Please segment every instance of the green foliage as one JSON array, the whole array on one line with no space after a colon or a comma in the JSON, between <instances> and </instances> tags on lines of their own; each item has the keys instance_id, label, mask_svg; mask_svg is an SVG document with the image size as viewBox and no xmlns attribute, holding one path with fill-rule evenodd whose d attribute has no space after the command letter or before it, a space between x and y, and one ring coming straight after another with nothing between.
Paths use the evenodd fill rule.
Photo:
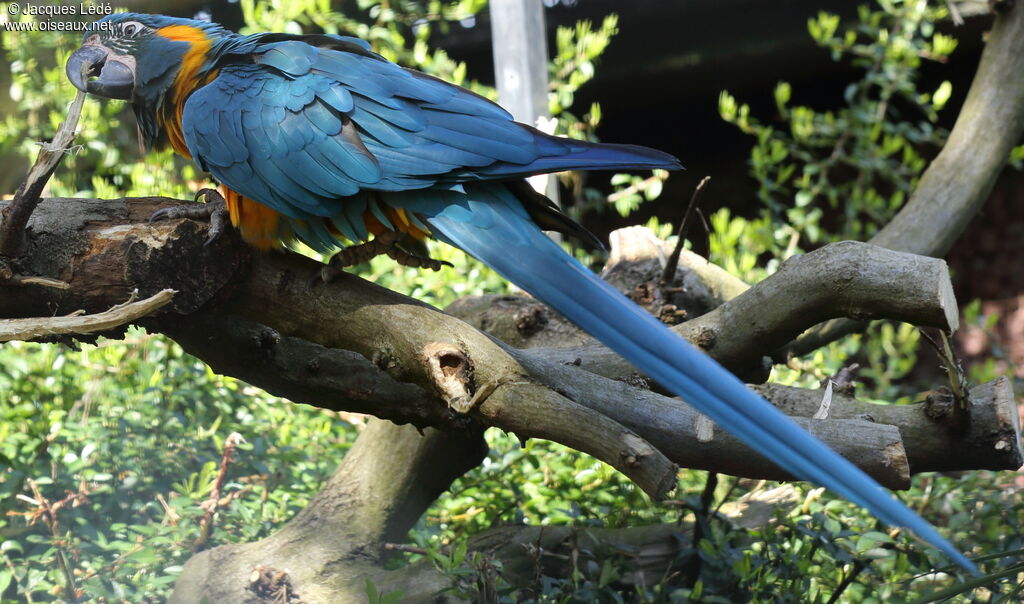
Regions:
<instances>
[{"instance_id":1,"label":"green foliage","mask_svg":"<svg viewBox=\"0 0 1024 604\"><path fill-rule=\"evenodd\" d=\"M581 86L592 79L595 73L595 62L609 45L613 36L618 32L618 15L611 14L604 18L600 27L595 30L591 22L587 20L579 21L575 27L559 27L556 34L556 51L553 55L549 69L551 93L549 95L549 111L554 116L559 116L573 105L575 94ZM569 135L575 138L584 138L579 131L574 131L575 127L584 128L572 123L568 123L564 125ZM599 109L595 119L599 120ZM592 127L598 124L587 124Z\"/></svg>"},{"instance_id":2,"label":"green foliage","mask_svg":"<svg viewBox=\"0 0 1024 604\"><path fill-rule=\"evenodd\" d=\"M916 82L922 60L945 61L957 41L934 31L936 20L945 16L945 3L878 1L879 10L860 7L857 25L841 31L839 17L823 13L808 22L809 34L837 60L846 60L863 71L863 78L847 86L841 109L820 111L792 103L795 93L789 84L781 81L773 91L778 118L771 124L753 118L749 108L724 91L718 100L721 117L756 138L749 162L765 210L755 219L734 217L724 210L711 217L711 258L735 274L753 283L774 272L784 259L833 240L869 238L904 204L926 164L926 155L942 143L948 134L934 125L953 88L945 81L934 91L921 91ZM809 524L797 517L763 532L764 544L730 554L729 543L747 536L731 531L710 540L704 562L719 569L731 559L739 592L729 592L730 583L704 578L704 589L717 594L748 594L755 601L779 598L778 593L793 594L792 601L827 601L851 572L857 579L844 588L842 602L901 601L922 597L924 602L963 593L1006 576L1019 576L1020 565L1012 565L981 580L950 586L948 576L927 573L932 564L918 552L869 526L871 519L840 501L831 501L823 508L834 517L812 513ZM853 362L861 364L857 397L903 403L921 399L911 373L919 363L920 332L908 325L883 322L774 371L773 381L810 387ZM1012 557L1018 548L1017 528L1023 503L1008 477L997 478L1000 488L988 488L989 474L980 472L967 475L958 483L939 477L920 477L907 497L924 517L943 526L951 540L967 551L972 541L980 552L996 552L988 560ZM1011 371L996 348L986 362L969 368L972 383L986 381ZM965 307L965 322L991 331L994 319L979 317L976 304ZM1011 601L1020 588L1001 599L997 597L1006 587L995 587L991 601ZM980 523L999 528L973 533L970 526ZM1019 165L1024 157L1016 148L1009 161ZM967 507L954 494L971 493ZM922 358L934 364L930 352Z\"/></svg>"},{"instance_id":3,"label":"green foliage","mask_svg":"<svg viewBox=\"0 0 1024 604\"><path fill-rule=\"evenodd\" d=\"M400 591L393 591L384 593L380 593L375 585L370 579L366 579L365 584L367 599L368 604L399 604L402 600L404 594Z\"/></svg>"},{"instance_id":4,"label":"green foliage","mask_svg":"<svg viewBox=\"0 0 1024 604\"><path fill-rule=\"evenodd\" d=\"M723 119L756 138L749 161L764 211L754 220L730 216L725 210L712 217L711 258L742 279L755 282L774 272L785 259L835 240L869 238L904 205L926 164L926 155L944 143L947 133L934 125L953 90L948 80L933 91L920 90L918 76L922 61L945 62L956 47L956 40L935 30L936 21L946 16L948 9L942 2L879 0L877 10L861 5L856 23L844 28L838 16L823 12L807 22L810 36L837 61L846 61L863 72L862 78L846 86L839 109L819 110L792 102L796 94L789 83L780 81L773 91L777 117L770 122L762 122L726 91L719 96L719 111ZM901 382L917 363L918 333L908 325L877 324L863 334L829 346L792 367L777 368L776 381L807 384L808 377L823 379L846 363L857 361L865 368L859 373L864 386L857 391L863 397L894 401L908 401L907 385Z\"/></svg>"},{"instance_id":5,"label":"green foliage","mask_svg":"<svg viewBox=\"0 0 1024 604\"><path fill-rule=\"evenodd\" d=\"M0 348L0 457L5 469L0 474L0 558L12 574L0 597L48 601L65 590L65 579L54 559L60 551L70 562L76 586L92 601L160 602L166 599L180 569L197 547L263 538L304 507L334 469L357 434L354 428L335 414L277 399L242 383L220 376L167 340L130 329L124 341L83 346L77 351L52 345L10 343ZM225 437L237 431L244 439L229 467L216 523L207 543L199 545L199 522L219 467ZM53 527L49 526L32 485L53 505L61 501Z\"/></svg>"},{"instance_id":6,"label":"green foliage","mask_svg":"<svg viewBox=\"0 0 1024 604\"><path fill-rule=\"evenodd\" d=\"M944 62L956 46L956 40L935 31L935 22L949 10L941 3L894 0L879 3L881 10L859 7L859 24L840 32L839 17L824 12L807 24L812 38L821 46L829 50L834 60L846 60L863 71L863 78L846 86L841 109L820 111L794 103L791 85L780 81L774 92L779 126L761 122L751 115L749 107L723 91L719 103L721 117L757 139L750 158L751 172L759 184L758 197L770 211L774 221L788 223L809 247L840 239L863 239L870 236L903 205L927 163L922 150L938 148L948 134L935 126L939 112L950 98L951 84L946 80L934 91L919 90L917 73L923 60ZM822 223L826 214L839 216L839 226L829 229Z\"/></svg>"},{"instance_id":7,"label":"green foliage","mask_svg":"<svg viewBox=\"0 0 1024 604\"><path fill-rule=\"evenodd\" d=\"M664 183L670 175L667 170L653 170L651 176L645 178L635 174L623 173L614 175L611 180L611 184L616 187L615 191L607 197L607 202L611 203L618 214L624 217L628 216L638 209L641 204L646 201L652 201L660 196Z\"/></svg>"},{"instance_id":8,"label":"green foliage","mask_svg":"<svg viewBox=\"0 0 1024 604\"><path fill-rule=\"evenodd\" d=\"M556 34L556 45L549 68L549 110L555 121L552 132L581 140L597 141L595 133L602 119L601 104L594 102L581 119L570 111L577 90L594 76L597 61L619 31L617 14L610 14L603 19L600 27L595 29L590 21L580 21L573 27L559 27ZM577 172L560 173L560 180L573 194L572 204L566 211L578 220L584 213L592 211L603 212L611 205L622 217L634 212L644 201L651 201L660 196L664 182L670 176L666 170L655 170L647 177L627 173L613 175L610 182L614 192L607 196L598 188L587 185L586 174Z\"/></svg>"},{"instance_id":9,"label":"green foliage","mask_svg":"<svg viewBox=\"0 0 1024 604\"><path fill-rule=\"evenodd\" d=\"M1019 145L1021 146L1016 147L1011 151L1010 160L1011 165L1015 168L1019 170L1024 168L1024 145Z\"/></svg>"}]
</instances>

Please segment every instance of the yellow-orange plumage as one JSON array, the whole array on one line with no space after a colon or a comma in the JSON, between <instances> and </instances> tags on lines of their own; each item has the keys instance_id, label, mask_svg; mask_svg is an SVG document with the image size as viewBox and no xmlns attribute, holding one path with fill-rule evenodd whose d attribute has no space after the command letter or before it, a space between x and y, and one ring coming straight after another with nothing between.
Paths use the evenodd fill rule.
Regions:
<instances>
[{"instance_id":1,"label":"yellow-orange plumage","mask_svg":"<svg viewBox=\"0 0 1024 604\"><path fill-rule=\"evenodd\" d=\"M264 205L247 198L221 184L219 191L225 200L232 224L238 229L243 239L255 247L266 250L279 245L285 234L282 230L282 223L283 215Z\"/></svg>"},{"instance_id":2,"label":"yellow-orange plumage","mask_svg":"<svg viewBox=\"0 0 1024 604\"><path fill-rule=\"evenodd\" d=\"M157 116L158 123L166 133L170 144L176 152L186 157L191 158L182 134L182 116L185 102L190 94L216 77L217 71L213 70L201 78L197 75L204 63L206 54L211 46L211 41L205 32L198 28L184 25L174 25L161 28L155 33L172 40L187 42L192 46L185 54L169 95L170 102L165 102Z\"/></svg>"}]
</instances>

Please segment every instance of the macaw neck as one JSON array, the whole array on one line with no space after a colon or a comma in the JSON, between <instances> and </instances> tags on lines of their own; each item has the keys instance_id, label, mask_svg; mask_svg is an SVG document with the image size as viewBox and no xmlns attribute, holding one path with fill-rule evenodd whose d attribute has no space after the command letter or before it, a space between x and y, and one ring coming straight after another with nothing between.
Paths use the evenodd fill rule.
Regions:
<instances>
[{"instance_id":1,"label":"macaw neck","mask_svg":"<svg viewBox=\"0 0 1024 604\"><path fill-rule=\"evenodd\" d=\"M214 79L218 73L216 62L223 52L235 42L234 36L211 36L204 29L188 25L169 25L158 30L157 34L173 41L186 44L185 49L179 60L177 71L169 86L157 98L135 103L134 107L147 148L158 148L168 144L179 154L191 158L182 131L182 116L185 103L191 94Z\"/></svg>"}]
</instances>

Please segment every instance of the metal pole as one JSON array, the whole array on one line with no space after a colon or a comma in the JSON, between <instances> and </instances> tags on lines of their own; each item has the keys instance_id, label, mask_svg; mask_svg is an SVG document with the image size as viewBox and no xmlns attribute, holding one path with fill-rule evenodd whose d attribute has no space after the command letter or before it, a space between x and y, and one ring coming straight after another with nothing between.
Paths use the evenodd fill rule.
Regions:
<instances>
[{"instance_id":1,"label":"metal pole","mask_svg":"<svg viewBox=\"0 0 1024 604\"><path fill-rule=\"evenodd\" d=\"M539 117L548 117L548 52L542 0L490 0L490 11L495 74L500 103L512 114L516 121L535 126ZM553 176L538 176L530 179L532 185L540 192L545 193L557 203L557 182Z\"/></svg>"}]
</instances>

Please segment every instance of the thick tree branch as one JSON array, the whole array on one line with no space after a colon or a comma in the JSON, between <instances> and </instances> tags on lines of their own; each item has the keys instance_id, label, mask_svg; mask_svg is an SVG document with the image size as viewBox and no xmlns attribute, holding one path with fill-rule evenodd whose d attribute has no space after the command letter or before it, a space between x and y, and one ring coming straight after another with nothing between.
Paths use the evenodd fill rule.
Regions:
<instances>
[{"instance_id":1,"label":"thick tree branch","mask_svg":"<svg viewBox=\"0 0 1024 604\"><path fill-rule=\"evenodd\" d=\"M258 542L221 546L195 555L186 564L170 601L190 604L202 601L253 604L269 601L258 596L263 576L284 573L283 580L304 603L365 601L365 580L410 593L434 594L450 586L450 580L430 568L394 577L380 566L386 542L402 540L424 511L453 481L482 460L487 450L479 429L451 435L427 428L422 435L412 426L397 426L384 420L371 420L330 480L307 507L275 534Z\"/></svg>"},{"instance_id":2,"label":"thick tree branch","mask_svg":"<svg viewBox=\"0 0 1024 604\"><path fill-rule=\"evenodd\" d=\"M983 469L1002 470L1019 468L1024 462L1020 445L1019 415L1009 380L999 378L970 388L968 399L970 421L965 425L956 425L946 421L953 413L952 402L938 392L923 403L908 405L881 405L864 402L842 394L835 393L829 412L831 418L860 418L875 422L901 426L902 439L906 449L911 472ZM772 384L764 384L754 388L789 415L805 417L813 415L821 403L821 392Z\"/></svg>"},{"instance_id":3,"label":"thick tree branch","mask_svg":"<svg viewBox=\"0 0 1024 604\"><path fill-rule=\"evenodd\" d=\"M857 242L840 242L789 260L773 275L707 313L672 329L727 367L742 374L758 367L762 355L781 347L811 325L836 316L860 318L887 318L954 331L958 325L957 309L945 261L897 252ZM605 347L592 345L567 349L549 349L529 353L540 358L563 361L580 359L581 367L602 375L625 376L634 371L629 364Z\"/></svg>"},{"instance_id":4,"label":"thick tree branch","mask_svg":"<svg viewBox=\"0 0 1024 604\"><path fill-rule=\"evenodd\" d=\"M182 321L180 316L170 315L148 319L142 323L149 330L167 334L191 354L202 359L219 373L236 377L294 402L340 411L368 414L402 424L409 423L420 428L433 427L445 430L463 430L473 425L473 419L446 408L436 396L413 384L396 381L364 357L351 351L325 347L294 336L285 336L271 327L216 310L210 310L190 315L189 321Z\"/></svg>"},{"instance_id":5,"label":"thick tree branch","mask_svg":"<svg viewBox=\"0 0 1024 604\"><path fill-rule=\"evenodd\" d=\"M33 316L76 309L104 310L138 288L145 295L169 286L180 290L164 315L139 322L172 335L209 362L297 400L321 401L426 425L462 428L449 434L373 421L322 493L280 532L258 543L218 548L195 556L183 574L173 601L257 602L283 580L306 602L361 601L366 580L403 591L414 600L432 600L452 581L423 564L389 574L380 567L383 542L402 538L430 502L483 456L480 425L496 425L525 436L548 437L590 453L622 470L653 496L664 495L676 475L671 461L743 475L785 477L776 468L726 435L698 436L699 416L681 402L605 376L631 377L633 369L597 345L568 350L519 351L452 317L351 276L313 290L303 285L316 266L296 256L254 253L228 237L205 249L202 230L190 221L152 227L141 223L159 201L144 200L138 205L91 204L96 221L68 220L79 209L35 221L25 249L19 225L13 245L10 225L4 225L0 245L27 273L61 278L67 290L0 287L0 317ZM734 369L756 371L764 354L783 346L808 325L833 316L893 318L950 329L956 328L956 310L943 263L858 244L840 244L791 261L771 279L738 295L743 286L706 291L704 309L682 307L695 318L676 330ZM1024 131L1024 23L1019 6L998 21L960 121L905 210L875 239L878 243L924 253L947 249L987 194L1009 148ZM886 484L905 487L912 470L1015 466L1020 463L1019 432L1007 381L972 389L969 423L965 426L936 399L918 406L869 408L863 403L836 395L829 420L797 420ZM796 414L806 415L820 405L820 393L770 386L764 393ZM491 535L494 555L522 563L523 536L544 546L544 530ZM544 328L535 308L515 321L516 330ZM651 536L659 552L675 537L654 531ZM572 536L564 534L546 546L556 549ZM651 295L651 304L668 295ZM644 299L642 288L629 292Z\"/></svg>"},{"instance_id":6,"label":"thick tree branch","mask_svg":"<svg viewBox=\"0 0 1024 604\"><path fill-rule=\"evenodd\" d=\"M697 415L685 404L619 380L607 379L571 364L576 357L513 349L434 309L350 275L342 275L337 282L309 289L305 281L320 265L295 255L252 252L229 236L206 248L201 227L188 220L155 225L135 224L155 209L160 200L147 199L124 202L49 201L41 206L33 225L32 246L46 245L26 257L38 260L37 272L61 276L72 288L25 293L25 288L9 288L0 299L0 314L13 317L45 305L52 309L105 307L113 297L136 288L174 286L180 290L166 315L141 321L145 326L171 334L207 362L292 399L375 414L423 426L459 427L473 419L530 436L544 436L589 452L625 471L654 496L663 494L673 463L748 476L784 478L783 473L720 431L708 443L696 438ZM842 420L811 422L806 425L885 484L897 487L907 484L908 463L899 461L898 432L890 427ZM875 249L860 243L833 248L867 262L840 270L826 261L826 282L865 278L865 284L898 281L885 297L906 297L910 274L941 276L939 260L874 271ZM775 298L798 290L768 283L777 293L734 308L736 313L758 313ZM932 294L908 298L938 300L924 316L948 320L943 287L932 285ZM780 280L791 274L813 273L814 260L810 254L782 272ZM864 312L855 292L839 299L857 312ZM74 216L89 216L89 224L74 229ZM713 353L733 332L727 330L716 342ZM903 314L915 305L898 304L893 307ZM470 410L468 418L448 405Z\"/></svg>"},{"instance_id":7,"label":"thick tree branch","mask_svg":"<svg viewBox=\"0 0 1024 604\"><path fill-rule=\"evenodd\" d=\"M906 205L871 241L875 245L922 255L939 257L945 254L987 199L1006 164L1011 149L1019 144L1024 133L1024 7L1017 1L994 13L995 19L970 89L946 144L924 173Z\"/></svg>"},{"instance_id":8,"label":"thick tree branch","mask_svg":"<svg viewBox=\"0 0 1024 604\"><path fill-rule=\"evenodd\" d=\"M674 279L668 284L659 284L660 277L673 247L661 240L648 227L632 226L610 232L610 257L600 276L656 316L663 315L663 307L670 306L683 311L685 318L691 319L704 314L749 289L749 285L706 259L687 250L682 249ZM545 305L525 296L491 295L461 297L445 311L517 348L565 348L594 344L594 339Z\"/></svg>"}]
</instances>

